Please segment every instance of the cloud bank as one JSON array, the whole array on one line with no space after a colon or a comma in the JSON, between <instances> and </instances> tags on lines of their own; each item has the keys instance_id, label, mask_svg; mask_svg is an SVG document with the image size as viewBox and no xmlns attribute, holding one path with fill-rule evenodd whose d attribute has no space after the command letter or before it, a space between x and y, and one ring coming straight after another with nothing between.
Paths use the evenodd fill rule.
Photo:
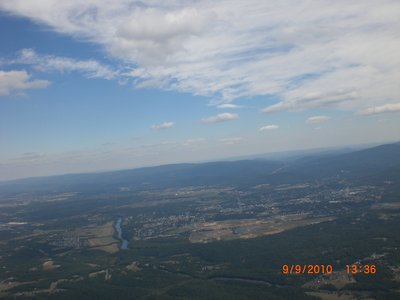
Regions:
<instances>
[{"instance_id":1,"label":"cloud bank","mask_svg":"<svg viewBox=\"0 0 400 300\"><path fill-rule=\"evenodd\" d=\"M141 2L129 1L91 0L85 1L73 0L61 2L56 0L30 1L19 0L0 0L0 9L45 25L57 32L100 45L108 55L117 59L132 70L122 76L129 76L136 87L152 87L212 97L214 105L228 104L240 97L273 96L274 102L266 102L265 113L300 110L326 107L354 111L362 111L372 107L383 106L398 102L400 73L400 2L391 0L372 1L341 0L301 1L290 0L274 1L242 0L196 1L182 0L165 2L160 0ZM81 68L89 74L98 74L100 66L91 63ZM66 60L64 68L80 68L75 61ZM101 75L109 71L102 70Z\"/></svg>"}]
</instances>

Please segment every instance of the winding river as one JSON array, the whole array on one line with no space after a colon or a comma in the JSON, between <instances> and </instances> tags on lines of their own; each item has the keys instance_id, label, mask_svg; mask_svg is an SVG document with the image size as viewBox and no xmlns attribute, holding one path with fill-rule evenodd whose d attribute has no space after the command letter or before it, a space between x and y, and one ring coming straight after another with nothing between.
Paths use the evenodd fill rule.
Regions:
<instances>
[{"instance_id":1,"label":"winding river","mask_svg":"<svg viewBox=\"0 0 400 300\"><path fill-rule=\"evenodd\" d=\"M127 250L128 248L128 241L122 237L122 227L121 229L122 218L120 218L116 221L115 226L115 228L118 234L118 238L121 242L120 249L123 250Z\"/></svg>"}]
</instances>

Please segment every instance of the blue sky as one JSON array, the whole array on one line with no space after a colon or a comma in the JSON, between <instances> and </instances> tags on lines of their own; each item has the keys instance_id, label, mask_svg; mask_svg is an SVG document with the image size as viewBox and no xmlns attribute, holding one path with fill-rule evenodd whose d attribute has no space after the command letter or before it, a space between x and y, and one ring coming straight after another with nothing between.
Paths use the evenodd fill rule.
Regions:
<instances>
[{"instance_id":1,"label":"blue sky","mask_svg":"<svg viewBox=\"0 0 400 300\"><path fill-rule=\"evenodd\" d=\"M312 3L308 1L219 1L174 1L167 4L163 1L138 2L134 1L66 1L44 0L32 2L19 0L11 1L0 0L0 158L0 180L45 175L118 169L181 162L215 160L228 157L288 150L395 141L400 140L400 21L398 1L321 1Z\"/></svg>"}]
</instances>

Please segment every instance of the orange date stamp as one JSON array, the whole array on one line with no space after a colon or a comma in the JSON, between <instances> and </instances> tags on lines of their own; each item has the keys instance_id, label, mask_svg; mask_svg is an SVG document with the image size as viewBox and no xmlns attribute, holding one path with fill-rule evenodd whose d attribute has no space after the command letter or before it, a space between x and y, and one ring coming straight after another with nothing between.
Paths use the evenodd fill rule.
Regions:
<instances>
[{"instance_id":1,"label":"orange date stamp","mask_svg":"<svg viewBox=\"0 0 400 300\"><path fill-rule=\"evenodd\" d=\"M372 275L376 274L377 270L377 268L375 264L367 264L363 265L359 264L353 264L351 265L346 265L346 272L353 275L358 274Z\"/></svg>"},{"instance_id":2,"label":"orange date stamp","mask_svg":"<svg viewBox=\"0 0 400 300\"><path fill-rule=\"evenodd\" d=\"M282 266L282 274L288 275L293 274L297 275L302 274L318 275L321 274L332 274L333 270L333 266L329 264L325 265L326 264L303 264L305 265L298 264L294 264L290 265L286 264Z\"/></svg>"},{"instance_id":3,"label":"orange date stamp","mask_svg":"<svg viewBox=\"0 0 400 300\"><path fill-rule=\"evenodd\" d=\"M313 275L328 275L332 274L334 270L333 265L329 264L283 264L282 267L282 274L287 275L300 275L304 274ZM346 265L345 270L348 274L354 275L358 274L373 275L377 273L377 268L375 264L363 264L365 265L357 264L352 264L350 265Z\"/></svg>"}]
</instances>

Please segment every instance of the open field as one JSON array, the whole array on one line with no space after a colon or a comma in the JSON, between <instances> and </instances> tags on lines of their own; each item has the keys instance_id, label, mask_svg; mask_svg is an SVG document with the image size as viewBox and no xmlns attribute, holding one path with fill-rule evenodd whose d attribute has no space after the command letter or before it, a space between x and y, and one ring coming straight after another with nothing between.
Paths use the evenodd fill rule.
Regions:
<instances>
[{"instance_id":1,"label":"open field","mask_svg":"<svg viewBox=\"0 0 400 300\"><path fill-rule=\"evenodd\" d=\"M288 215L267 219L256 219L234 220L207 222L196 226L191 233L189 239L193 243L204 243L216 240L245 239L268 235L276 234L294 228L322 222L334 220L334 217L323 217L313 218L306 215Z\"/></svg>"},{"instance_id":2,"label":"open field","mask_svg":"<svg viewBox=\"0 0 400 300\"><path fill-rule=\"evenodd\" d=\"M113 253L118 252L119 248L118 245L119 241L113 237L114 233L113 222L109 222L103 225L94 227L90 227L82 230L82 234L88 237L88 246L92 249L101 250L109 253Z\"/></svg>"}]
</instances>

